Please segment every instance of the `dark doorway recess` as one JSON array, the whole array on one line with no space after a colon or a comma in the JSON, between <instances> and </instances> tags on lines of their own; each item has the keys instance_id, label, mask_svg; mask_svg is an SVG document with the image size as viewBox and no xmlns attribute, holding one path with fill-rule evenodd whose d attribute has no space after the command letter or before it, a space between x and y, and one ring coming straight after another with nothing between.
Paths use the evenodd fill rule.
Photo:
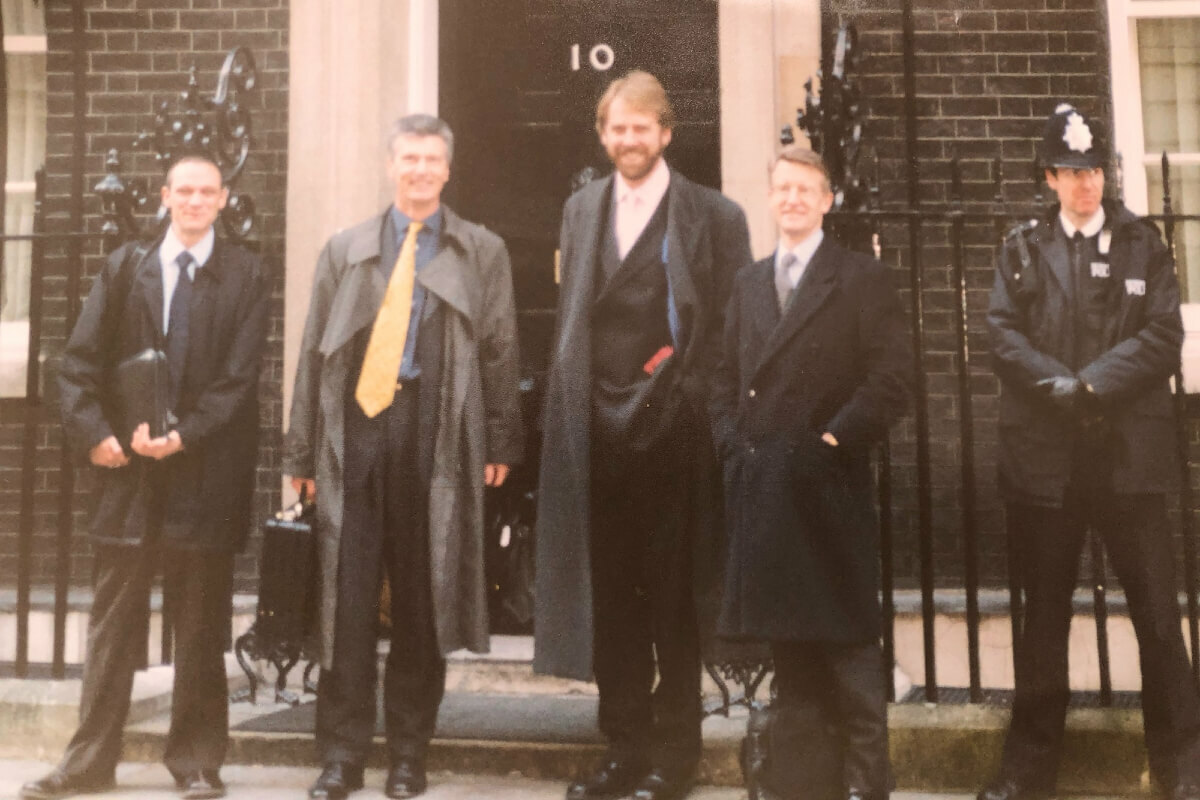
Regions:
<instances>
[{"instance_id":1,"label":"dark doorway recess","mask_svg":"<svg viewBox=\"0 0 1200 800\"><path fill-rule=\"evenodd\" d=\"M677 120L667 157L670 164L694 181L720 188L718 36L716 0L487 0L439 0L439 113L455 131L455 152L446 201L466 218L483 224L504 237L512 259L519 321L524 397L529 434L525 464L513 474L505 490L489 496L488 569L493 595L493 632L528 633L531 623L517 620L505 609L505 592L512 587L514 559L499 546L502 528L509 526L508 543L519 526L531 525L540 443L536 425L556 306L555 260L562 208L574 177L589 166L602 176L611 169L594 132L594 105L610 81L634 68L649 70L662 81L672 99Z\"/></svg>"},{"instance_id":2,"label":"dark doorway recess","mask_svg":"<svg viewBox=\"0 0 1200 800\"><path fill-rule=\"evenodd\" d=\"M467 218L484 224L506 238L513 259L518 306L522 312L522 353L529 376L544 371L552 319L534 321L555 306L554 261L562 207L573 175L590 165L604 175L609 168L594 131L594 105L605 87L614 78L633 68L647 69L664 81L679 119L667 155L671 164L693 180L719 188L720 180L717 0L611 0L605 2L566 0L440 0L439 112L456 131L455 156L447 201Z\"/></svg>"}]
</instances>

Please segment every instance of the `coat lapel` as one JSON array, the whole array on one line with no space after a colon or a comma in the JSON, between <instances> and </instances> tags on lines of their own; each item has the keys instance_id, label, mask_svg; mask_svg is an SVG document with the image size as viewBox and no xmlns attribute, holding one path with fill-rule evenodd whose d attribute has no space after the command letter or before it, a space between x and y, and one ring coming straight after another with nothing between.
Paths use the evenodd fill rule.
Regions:
<instances>
[{"instance_id":1,"label":"coat lapel","mask_svg":"<svg viewBox=\"0 0 1200 800\"><path fill-rule=\"evenodd\" d=\"M428 291L459 312L468 323L473 319L473 311L480 301L477 295L479 290L478 281L469 281L465 261L465 244L463 240L463 220L443 205L443 244L434 259L417 273L416 279Z\"/></svg>"},{"instance_id":2,"label":"coat lapel","mask_svg":"<svg viewBox=\"0 0 1200 800\"><path fill-rule=\"evenodd\" d=\"M606 179L589 184L579 191L578 208L572 216L572 223L578 225L578 234L572 232L572 243L579 243L577 252L562 257L570 259L570 264L564 263L564 281L562 289L569 292L570 307L564 309L564 315L574 320L586 320L590 318L590 305L601 298L595 290L601 230L604 217L604 202L610 198L613 179L611 175Z\"/></svg>"},{"instance_id":3,"label":"coat lapel","mask_svg":"<svg viewBox=\"0 0 1200 800\"><path fill-rule=\"evenodd\" d=\"M1070 256L1066 240L1056 215L1052 215L1046 226L1038 237L1037 244L1042 259L1051 266L1051 270L1059 284L1063 293L1069 300L1073 298L1072 283L1070 272L1071 267Z\"/></svg>"},{"instance_id":4,"label":"coat lapel","mask_svg":"<svg viewBox=\"0 0 1200 800\"><path fill-rule=\"evenodd\" d=\"M164 292L162 277L162 271L157 242L149 251L140 264L136 265L136 291L145 305L160 347L165 339L163 328L163 314Z\"/></svg>"},{"instance_id":5,"label":"coat lapel","mask_svg":"<svg viewBox=\"0 0 1200 800\"><path fill-rule=\"evenodd\" d=\"M803 328L826 302L837 285L837 247L827 235L808 264L800 281L795 290L795 294L767 341L759 366L766 363L776 351ZM773 282L773 275L768 275L769 298L778 305Z\"/></svg>"},{"instance_id":6,"label":"coat lapel","mask_svg":"<svg viewBox=\"0 0 1200 800\"><path fill-rule=\"evenodd\" d=\"M383 220L381 215L369 224L360 226L353 240L348 244L346 273L334 297L329 313L328 323L319 348L321 353L329 356L351 341L360 330L373 323L386 291L386 282L378 267Z\"/></svg>"},{"instance_id":7,"label":"coat lapel","mask_svg":"<svg viewBox=\"0 0 1200 800\"><path fill-rule=\"evenodd\" d=\"M676 347L685 346L690 340L690 333L697 303L696 278L692 273L693 266L699 263L695 252L698 245L698 238L692 234L699 226L698 216L691 184L676 171L671 169L671 182L668 190L669 200L665 247L665 260L669 291L678 317L679 328Z\"/></svg>"},{"instance_id":8,"label":"coat lapel","mask_svg":"<svg viewBox=\"0 0 1200 800\"><path fill-rule=\"evenodd\" d=\"M750 314L749 324L753 327L751 341L755 343L752 352L766 352L763 348L779 325L781 317L774 282L774 254L757 262L751 267L753 276L748 285Z\"/></svg>"}]
</instances>

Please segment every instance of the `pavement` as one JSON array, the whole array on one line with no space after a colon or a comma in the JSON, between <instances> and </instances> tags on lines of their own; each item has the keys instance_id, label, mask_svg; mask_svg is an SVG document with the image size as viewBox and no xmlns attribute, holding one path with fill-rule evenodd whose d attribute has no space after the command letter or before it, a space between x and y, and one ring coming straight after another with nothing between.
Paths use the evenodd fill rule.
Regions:
<instances>
[{"instance_id":1,"label":"pavement","mask_svg":"<svg viewBox=\"0 0 1200 800\"><path fill-rule=\"evenodd\" d=\"M430 800L562 800L564 789L564 782L510 777L469 775L440 772L430 774L430 788L424 796ZM228 787L227 797L233 800L304 800L308 786L316 776L317 768L244 765L226 765L221 774ZM118 769L118 787L111 792L86 797L109 798L128 798L132 800L178 800L166 768L159 764L123 763ZM24 782L41 777L51 766L42 762L18 760L0 760L0 800L12 800ZM688 796L689 800L745 800L747 795L744 789L723 787L698 787ZM367 788L351 795L352 800L374 800L385 797L380 788L384 779L384 771L368 769L366 776ZM972 794L927 794L898 792L892 794L892 800L971 800Z\"/></svg>"}]
</instances>

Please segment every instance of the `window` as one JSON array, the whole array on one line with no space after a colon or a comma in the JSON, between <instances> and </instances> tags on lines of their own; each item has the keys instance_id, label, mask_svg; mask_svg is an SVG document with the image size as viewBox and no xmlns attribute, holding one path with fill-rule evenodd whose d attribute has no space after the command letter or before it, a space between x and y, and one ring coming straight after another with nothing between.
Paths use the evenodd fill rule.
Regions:
<instances>
[{"instance_id":1,"label":"window","mask_svg":"<svg viewBox=\"0 0 1200 800\"><path fill-rule=\"evenodd\" d=\"M1122 157L1124 200L1134 212L1155 214L1163 212L1162 154L1166 152L1170 166L1170 196L1174 213L1200 215L1200 0L1108 0L1113 74L1114 147ZM1185 221L1175 225L1175 246L1184 305L1183 314L1187 335L1183 356L1185 384L1189 392L1200 392L1200 221Z\"/></svg>"},{"instance_id":2,"label":"window","mask_svg":"<svg viewBox=\"0 0 1200 800\"><path fill-rule=\"evenodd\" d=\"M34 203L34 176L44 160L46 119L46 39L42 7L34 0L2 0L3 47L7 89L7 136L5 158L4 233L8 235L32 234ZM0 397L24 396L29 329L31 244L27 241L4 242L2 268L0 272Z\"/></svg>"}]
</instances>

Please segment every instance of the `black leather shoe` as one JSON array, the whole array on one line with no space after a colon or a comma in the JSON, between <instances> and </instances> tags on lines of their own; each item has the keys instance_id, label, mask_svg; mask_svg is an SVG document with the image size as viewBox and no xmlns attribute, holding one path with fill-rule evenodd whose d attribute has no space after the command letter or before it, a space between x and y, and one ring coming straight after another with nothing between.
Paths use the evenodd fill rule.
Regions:
<instances>
[{"instance_id":1,"label":"black leather shoe","mask_svg":"<svg viewBox=\"0 0 1200 800\"><path fill-rule=\"evenodd\" d=\"M627 795L639 785L639 781L646 777L649 767L642 761L625 758L610 757L596 772L586 779L580 779L569 785L566 794L566 800L613 800Z\"/></svg>"},{"instance_id":2,"label":"black leather shoe","mask_svg":"<svg viewBox=\"0 0 1200 800\"><path fill-rule=\"evenodd\" d=\"M184 800L207 800L224 797L226 793L225 787L216 770L197 770L177 776L176 780L181 796Z\"/></svg>"},{"instance_id":3,"label":"black leather shoe","mask_svg":"<svg viewBox=\"0 0 1200 800\"><path fill-rule=\"evenodd\" d=\"M332 762L325 765L321 773L308 791L308 796L314 800L344 800L350 792L363 788L363 767L343 762Z\"/></svg>"},{"instance_id":4,"label":"black leather shoe","mask_svg":"<svg viewBox=\"0 0 1200 800\"><path fill-rule=\"evenodd\" d=\"M978 793L977 800L1046 800L1049 796L1049 792L1025 786L1015 780L1007 778L999 779L988 785Z\"/></svg>"},{"instance_id":5,"label":"black leather shoe","mask_svg":"<svg viewBox=\"0 0 1200 800\"><path fill-rule=\"evenodd\" d=\"M677 800L688 794L693 785L693 776L691 772L675 775L663 770L656 768L640 781L632 796L636 800Z\"/></svg>"},{"instance_id":6,"label":"black leather shoe","mask_svg":"<svg viewBox=\"0 0 1200 800\"><path fill-rule=\"evenodd\" d=\"M78 794L105 792L115 787L115 778L111 776L98 780L90 777L70 776L57 769L40 779L24 784L19 793L20 800L54 800Z\"/></svg>"},{"instance_id":7,"label":"black leather shoe","mask_svg":"<svg viewBox=\"0 0 1200 800\"><path fill-rule=\"evenodd\" d=\"M427 787L427 781L424 761L417 758L400 758L395 761L388 773L384 788L387 797L397 800L414 797L423 793Z\"/></svg>"}]
</instances>

